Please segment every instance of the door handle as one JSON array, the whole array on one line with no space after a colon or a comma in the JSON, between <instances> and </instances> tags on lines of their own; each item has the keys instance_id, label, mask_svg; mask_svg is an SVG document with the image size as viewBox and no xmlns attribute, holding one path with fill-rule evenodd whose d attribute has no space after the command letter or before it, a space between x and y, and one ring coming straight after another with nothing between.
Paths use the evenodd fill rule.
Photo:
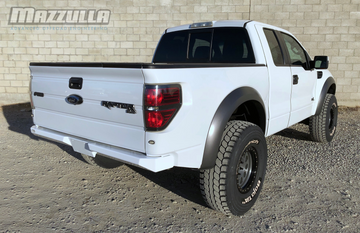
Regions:
<instances>
[{"instance_id":1,"label":"door handle","mask_svg":"<svg viewBox=\"0 0 360 233\"><path fill-rule=\"evenodd\" d=\"M294 85L298 84L299 77L297 76L299 75L293 75L293 83Z\"/></svg>"}]
</instances>

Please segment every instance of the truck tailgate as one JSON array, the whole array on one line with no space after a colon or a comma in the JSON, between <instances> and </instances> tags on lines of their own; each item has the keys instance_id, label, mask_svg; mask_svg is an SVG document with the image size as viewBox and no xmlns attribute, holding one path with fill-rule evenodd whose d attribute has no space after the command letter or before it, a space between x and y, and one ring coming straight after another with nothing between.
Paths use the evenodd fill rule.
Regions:
<instances>
[{"instance_id":1,"label":"truck tailgate","mask_svg":"<svg viewBox=\"0 0 360 233\"><path fill-rule=\"evenodd\" d=\"M34 123L39 126L78 137L140 152L145 152L145 132L144 127L142 102L144 79L141 67L116 68L112 68L104 66L100 63L95 63L86 67L74 67L62 65L40 65L35 63L30 65L32 78L31 85L31 92L34 108L33 112L34 118ZM82 99L82 103L74 105L65 99L74 94ZM81 89L77 89L71 88L71 78L82 79ZM129 105L134 107L135 112L126 110Z\"/></svg>"}]
</instances>

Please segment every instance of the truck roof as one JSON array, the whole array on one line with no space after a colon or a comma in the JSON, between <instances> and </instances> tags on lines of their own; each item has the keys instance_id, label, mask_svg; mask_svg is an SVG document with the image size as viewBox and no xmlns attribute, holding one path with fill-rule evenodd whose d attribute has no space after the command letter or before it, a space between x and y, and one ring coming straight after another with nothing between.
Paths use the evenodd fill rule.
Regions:
<instances>
[{"instance_id":1,"label":"truck roof","mask_svg":"<svg viewBox=\"0 0 360 233\"><path fill-rule=\"evenodd\" d=\"M245 24L251 21L252 20L222 20L220 21L212 21L196 23L183 25L169 28L165 31L165 33L177 31L192 29L198 28L213 27L244 27Z\"/></svg>"}]
</instances>

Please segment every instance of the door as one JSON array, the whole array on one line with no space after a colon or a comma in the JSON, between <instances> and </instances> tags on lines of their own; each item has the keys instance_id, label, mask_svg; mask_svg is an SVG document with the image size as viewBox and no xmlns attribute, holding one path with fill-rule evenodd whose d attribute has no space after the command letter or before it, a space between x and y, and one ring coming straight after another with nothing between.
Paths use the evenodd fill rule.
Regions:
<instances>
[{"instance_id":1,"label":"door","mask_svg":"<svg viewBox=\"0 0 360 233\"><path fill-rule=\"evenodd\" d=\"M290 126L303 120L307 118L312 115L312 111L314 103L315 89L317 74L315 70L310 70L309 57L306 51L302 47L296 39L289 35L284 33L279 33L283 40L283 44L287 53L288 61L291 66L291 76L290 78L292 82L291 99L291 112L290 116L289 125Z\"/></svg>"},{"instance_id":2,"label":"door","mask_svg":"<svg viewBox=\"0 0 360 233\"><path fill-rule=\"evenodd\" d=\"M291 93L291 88L292 84L290 79L291 73L290 65L285 63L285 58L284 56L285 52L280 45L279 39L277 35L274 30L268 28L264 28L260 25L256 26L260 38L266 59L269 75L269 125L267 135L273 134L285 128L287 128L289 120L291 108L290 109Z\"/></svg>"}]
</instances>

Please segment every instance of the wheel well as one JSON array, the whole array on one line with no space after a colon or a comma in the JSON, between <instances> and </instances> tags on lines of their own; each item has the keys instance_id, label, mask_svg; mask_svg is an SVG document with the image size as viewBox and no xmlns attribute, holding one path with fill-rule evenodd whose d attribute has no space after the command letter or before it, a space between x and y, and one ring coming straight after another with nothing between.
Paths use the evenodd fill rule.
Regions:
<instances>
[{"instance_id":1,"label":"wheel well","mask_svg":"<svg viewBox=\"0 0 360 233\"><path fill-rule=\"evenodd\" d=\"M336 85L334 84L332 84L328 90L327 93L334 94L335 94L336 90Z\"/></svg>"},{"instance_id":2,"label":"wheel well","mask_svg":"<svg viewBox=\"0 0 360 233\"><path fill-rule=\"evenodd\" d=\"M239 106L232 114L229 120L241 120L250 122L255 124L259 126L265 134L266 126L266 117L265 112L262 106L258 101L252 100L244 103Z\"/></svg>"}]
</instances>

